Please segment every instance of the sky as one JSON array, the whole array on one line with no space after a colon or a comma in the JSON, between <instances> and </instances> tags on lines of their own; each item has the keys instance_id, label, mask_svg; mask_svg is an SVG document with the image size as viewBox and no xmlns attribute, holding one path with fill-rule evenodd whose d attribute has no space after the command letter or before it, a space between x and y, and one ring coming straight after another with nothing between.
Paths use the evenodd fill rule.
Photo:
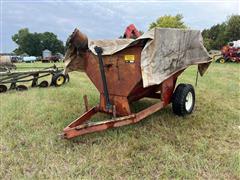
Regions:
<instances>
[{"instance_id":1,"label":"sky","mask_svg":"<svg viewBox=\"0 0 240 180\"><path fill-rule=\"evenodd\" d=\"M66 1L56 0L0 0L0 20L1 24L0 33L0 53L8 53L13 51L17 46L10 38L22 28L29 28L29 32L45 32L47 31L55 33L59 39L65 42L74 29L78 28L91 39L114 39L122 35L128 25L132 23L140 30L147 31L150 23L154 21L160 16L182 14L184 18L183 20L189 28L202 30L216 24L226 21L227 17L233 14L240 14L240 0L169 0L115 0L88 0L83 1L71 0Z\"/></svg>"}]
</instances>

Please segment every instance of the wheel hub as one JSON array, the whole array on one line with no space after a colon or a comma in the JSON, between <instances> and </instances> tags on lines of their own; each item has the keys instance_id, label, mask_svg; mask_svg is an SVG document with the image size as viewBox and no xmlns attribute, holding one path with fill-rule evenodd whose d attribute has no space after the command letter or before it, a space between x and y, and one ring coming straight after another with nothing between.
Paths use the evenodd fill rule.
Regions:
<instances>
[{"instance_id":1,"label":"wheel hub","mask_svg":"<svg viewBox=\"0 0 240 180\"><path fill-rule=\"evenodd\" d=\"M191 92L189 92L186 97L186 99L185 106L187 111L189 112L191 110L193 103L193 96Z\"/></svg>"},{"instance_id":2,"label":"wheel hub","mask_svg":"<svg viewBox=\"0 0 240 180\"><path fill-rule=\"evenodd\" d=\"M63 76L59 76L57 79L56 83L58 84L56 85L62 85L64 82L64 77Z\"/></svg>"}]
</instances>

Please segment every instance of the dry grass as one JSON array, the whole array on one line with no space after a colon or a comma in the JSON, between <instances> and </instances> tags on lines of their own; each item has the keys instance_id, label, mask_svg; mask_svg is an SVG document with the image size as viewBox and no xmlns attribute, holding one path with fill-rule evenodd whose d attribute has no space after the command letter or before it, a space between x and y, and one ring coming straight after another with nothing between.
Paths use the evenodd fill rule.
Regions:
<instances>
[{"instance_id":1,"label":"dry grass","mask_svg":"<svg viewBox=\"0 0 240 180\"><path fill-rule=\"evenodd\" d=\"M98 95L95 88L83 73L72 72L70 83L60 88L32 89L26 92L10 92L0 95L0 134L1 138L0 149L1 166L0 171L0 179L43 179L47 178L54 179L73 179L77 178L88 179L148 179L169 178L192 179L240 179L240 103L239 99L240 91L240 64L219 64L213 63L205 77L200 78L196 90L196 107L194 113L184 118L173 115L170 105L165 109L154 114L138 124L87 135L69 141L60 139L58 135L67 124L84 112L82 95L88 94L91 106L98 104ZM192 67L185 72L180 81L194 84L196 68ZM137 109L152 102L147 99L134 104L134 108Z\"/></svg>"}]
</instances>

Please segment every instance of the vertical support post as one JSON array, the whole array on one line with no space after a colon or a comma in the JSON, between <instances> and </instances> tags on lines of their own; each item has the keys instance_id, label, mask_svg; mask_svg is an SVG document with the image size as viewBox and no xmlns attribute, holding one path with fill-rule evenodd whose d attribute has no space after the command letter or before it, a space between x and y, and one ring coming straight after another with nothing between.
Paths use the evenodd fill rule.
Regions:
<instances>
[{"instance_id":1,"label":"vertical support post","mask_svg":"<svg viewBox=\"0 0 240 180\"><path fill-rule=\"evenodd\" d=\"M35 87L38 85L38 79L39 73L35 73L34 75L33 73L33 78L32 85L30 86Z\"/></svg>"},{"instance_id":2,"label":"vertical support post","mask_svg":"<svg viewBox=\"0 0 240 180\"><path fill-rule=\"evenodd\" d=\"M16 80L13 80L15 81L11 83L9 90L17 89L16 88Z\"/></svg>"},{"instance_id":3,"label":"vertical support post","mask_svg":"<svg viewBox=\"0 0 240 180\"><path fill-rule=\"evenodd\" d=\"M116 107L117 106L113 105L113 111L112 109L113 113L113 117L115 120L116 116Z\"/></svg>"},{"instance_id":4,"label":"vertical support post","mask_svg":"<svg viewBox=\"0 0 240 180\"><path fill-rule=\"evenodd\" d=\"M195 84L195 85L197 88L198 78L199 71L197 67L196 77Z\"/></svg>"},{"instance_id":5,"label":"vertical support post","mask_svg":"<svg viewBox=\"0 0 240 180\"><path fill-rule=\"evenodd\" d=\"M89 110L88 101L87 95L84 95L83 98L84 99L85 111L86 112Z\"/></svg>"},{"instance_id":6,"label":"vertical support post","mask_svg":"<svg viewBox=\"0 0 240 180\"><path fill-rule=\"evenodd\" d=\"M105 74L103 61L102 57L103 49L101 47L95 46L94 49L96 52L98 56L99 61L99 65L102 79L103 86L104 90L104 94L106 101L106 109L109 110L110 110L110 109L112 105L110 104L109 95L108 91L106 78Z\"/></svg>"}]
</instances>

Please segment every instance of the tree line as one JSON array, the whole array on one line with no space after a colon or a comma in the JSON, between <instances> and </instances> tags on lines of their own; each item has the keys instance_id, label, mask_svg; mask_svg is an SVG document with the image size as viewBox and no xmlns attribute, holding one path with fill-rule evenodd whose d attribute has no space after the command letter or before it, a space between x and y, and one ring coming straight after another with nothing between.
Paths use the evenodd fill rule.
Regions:
<instances>
[{"instance_id":1,"label":"tree line","mask_svg":"<svg viewBox=\"0 0 240 180\"><path fill-rule=\"evenodd\" d=\"M64 52L64 45L62 41L58 39L56 35L52 32L36 33L32 33L26 28L18 30L18 33L12 36L12 40L18 45L18 48L13 51L17 54L21 54L26 53L30 55L39 56L41 55L43 50L47 49L55 53L59 52L63 54ZM214 25L211 28L202 30L202 34L203 38L205 47L209 50L214 49L218 50L220 49L229 42L240 39L240 15L233 15L228 17L226 21L222 23ZM155 27L170 28L175 28L188 29L189 27L184 23L182 14L178 14L174 16L170 15L161 16L154 22L150 23L149 30Z\"/></svg>"},{"instance_id":2,"label":"tree line","mask_svg":"<svg viewBox=\"0 0 240 180\"><path fill-rule=\"evenodd\" d=\"M202 35L204 40L204 44L205 46L208 50L215 49L217 50L222 48L222 46L228 44L226 43L231 42L236 40L240 40L240 16L238 15L233 15L229 17L228 17L226 21L222 23L215 25L208 29L204 29L202 32Z\"/></svg>"},{"instance_id":3,"label":"tree line","mask_svg":"<svg viewBox=\"0 0 240 180\"><path fill-rule=\"evenodd\" d=\"M26 53L29 55L36 56L40 56L42 55L42 51L46 49L50 50L53 54L57 53L61 53L64 54L64 43L56 37L58 36L51 32L38 33L34 32L34 33L29 32L28 28L22 28L24 29L20 29L16 34L12 36L12 40L19 46L13 51L18 55L20 55Z\"/></svg>"}]
</instances>

